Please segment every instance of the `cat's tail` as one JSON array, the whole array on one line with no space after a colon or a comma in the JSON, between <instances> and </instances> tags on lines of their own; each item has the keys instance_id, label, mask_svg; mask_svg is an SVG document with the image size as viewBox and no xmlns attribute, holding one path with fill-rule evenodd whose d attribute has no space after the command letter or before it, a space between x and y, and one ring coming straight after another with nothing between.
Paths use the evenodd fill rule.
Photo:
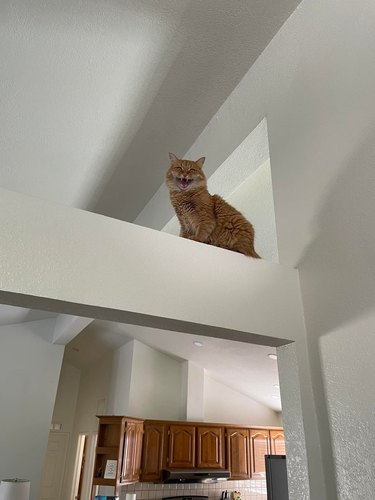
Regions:
<instances>
[{"instance_id":1,"label":"cat's tail","mask_svg":"<svg viewBox=\"0 0 375 500\"><path fill-rule=\"evenodd\" d=\"M250 257L258 259L262 259L262 258L255 250L253 245L249 246L248 244L244 245L240 245L234 250L249 257Z\"/></svg>"},{"instance_id":2,"label":"cat's tail","mask_svg":"<svg viewBox=\"0 0 375 500\"><path fill-rule=\"evenodd\" d=\"M262 259L262 257L254 250L249 254L247 255L251 257L253 258Z\"/></svg>"}]
</instances>

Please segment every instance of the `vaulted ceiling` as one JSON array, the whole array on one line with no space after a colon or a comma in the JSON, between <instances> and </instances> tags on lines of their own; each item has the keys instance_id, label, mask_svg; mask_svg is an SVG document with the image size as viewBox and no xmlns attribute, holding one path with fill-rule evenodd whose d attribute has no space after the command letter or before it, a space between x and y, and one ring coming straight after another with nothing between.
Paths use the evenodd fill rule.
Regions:
<instances>
[{"instance_id":1,"label":"vaulted ceiling","mask_svg":"<svg viewBox=\"0 0 375 500\"><path fill-rule=\"evenodd\" d=\"M28 0L6 0L0 3L0 42L1 80L0 123L1 187L130 221L134 219L162 183L169 150L183 155L301 0L177 0L93 0L89 2Z\"/></svg>"}]
</instances>

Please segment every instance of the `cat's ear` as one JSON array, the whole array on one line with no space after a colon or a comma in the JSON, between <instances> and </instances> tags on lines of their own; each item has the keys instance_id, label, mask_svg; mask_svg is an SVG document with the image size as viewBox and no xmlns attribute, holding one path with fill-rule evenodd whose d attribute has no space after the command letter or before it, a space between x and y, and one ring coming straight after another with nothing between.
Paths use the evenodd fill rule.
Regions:
<instances>
[{"instance_id":1,"label":"cat's ear","mask_svg":"<svg viewBox=\"0 0 375 500\"><path fill-rule=\"evenodd\" d=\"M178 161L178 159L173 153L169 153L169 158L172 164L173 164L173 163Z\"/></svg>"},{"instance_id":2,"label":"cat's ear","mask_svg":"<svg viewBox=\"0 0 375 500\"><path fill-rule=\"evenodd\" d=\"M194 163L198 164L199 167L202 168L205 161L205 157L202 157L200 158Z\"/></svg>"}]
</instances>

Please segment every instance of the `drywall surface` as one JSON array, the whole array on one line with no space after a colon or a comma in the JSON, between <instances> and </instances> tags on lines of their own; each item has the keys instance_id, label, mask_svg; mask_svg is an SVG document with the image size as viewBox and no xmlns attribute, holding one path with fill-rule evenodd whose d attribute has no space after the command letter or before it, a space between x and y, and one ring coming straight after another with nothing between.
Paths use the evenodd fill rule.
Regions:
<instances>
[{"instance_id":1,"label":"drywall surface","mask_svg":"<svg viewBox=\"0 0 375 500\"><path fill-rule=\"evenodd\" d=\"M133 366L134 345L135 341L134 340L125 344L113 352L113 358L111 379L109 397L107 407L107 413L110 415L131 415L129 408L131 385L131 381Z\"/></svg>"},{"instance_id":2,"label":"drywall surface","mask_svg":"<svg viewBox=\"0 0 375 500\"><path fill-rule=\"evenodd\" d=\"M134 340L134 347L131 378L129 404L129 413L127 414L143 418L168 419L182 419L181 397L181 363L178 361L138 341Z\"/></svg>"},{"instance_id":3,"label":"drywall surface","mask_svg":"<svg viewBox=\"0 0 375 500\"><path fill-rule=\"evenodd\" d=\"M63 362L61 369L52 418L52 423L61 424L61 431L70 433L73 427L80 380L81 371L76 367L66 362Z\"/></svg>"},{"instance_id":4,"label":"drywall surface","mask_svg":"<svg viewBox=\"0 0 375 500\"><path fill-rule=\"evenodd\" d=\"M204 389L205 371L202 367L191 361L186 361L182 363L182 384L181 393L186 398L183 402L184 419L192 421L204 421Z\"/></svg>"},{"instance_id":5,"label":"drywall surface","mask_svg":"<svg viewBox=\"0 0 375 500\"><path fill-rule=\"evenodd\" d=\"M235 424L270 426L282 426L280 414L274 411L262 404L246 396L215 380L206 373L204 379L204 420L207 422L219 422ZM223 370L231 368L229 367L223 367Z\"/></svg>"},{"instance_id":6,"label":"drywall surface","mask_svg":"<svg viewBox=\"0 0 375 500\"><path fill-rule=\"evenodd\" d=\"M63 207L1 189L0 204L0 231L3 237L0 252L0 302L42 309L53 308L58 312L136 324L205 335L220 336L270 345L282 345L286 340L297 338L304 326L303 322L298 275L295 270L262 260L249 258L237 253L169 235L158 231L68 207ZM181 280L181 262L183 262L183 287ZM199 274L199 293L195 293Z\"/></svg>"},{"instance_id":7,"label":"drywall surface","mask_svg":"<svg viewBox=\"0 0 375 500\"><path fill-rule=\"evenodd\" d=\"M374 299L375 295L374 262L375 234L373 230L375 207L374 187L375 85L375 65L373 56L375 12L373 2L366 0L359 4L350 0L305 0L299 6L246 75L189 151L189 156L194 157L203 150L213 163L221 164L263 118L267 117L279 254L281 263L299 266L307 332L308 364L312 377L318 427L321 435L322 456L309 461L311 498L370 499L375 488L375 477L369 473L373 464L367 451L371 450L374 431L374 388L365 382L373 377L374 328L375 322ZM325 481L312 479L319 463L324 467L327 491L320 490Z\"/></svg>"},{"instance_id":8,"label":"drywall surface","mask_svg":"<svg viewBox=\"0 0 375 500\"><path fill-rule=\"evenodd\" d=\"M31 480L31 500L38 500L42 470L58 383L64 347L50 344L54 325L54 319L52 319L1 327L0 332L1 347L0 352L0 399L1 403L0 434L0 478L22 478Z\"/></svg>"},{"instance_id":9,"label":"drywall surface","mask_svg":"<svg viewBox=\"0 0 375 500\"><path fill-rule=\"evenodd\" d=\"M275 217L272 186L271 168L269 159L251 175L240 184L231 194L227 199L233 206L239 210L253 224L255 231L255 250L266 260L275 262L279 262L278 253Z\"/></svg>"},{"instance_id":10,"label":"drywall surface","mask_svg":"<svg viewBox=\"0 0 375 500\"><path fill-rule=\"evenodd\" d=\"M304 433L304 423L302 417L301 389L306 391L306 388L300 386L297 374L299 369L297 360L296 343L278 348L278 363L279 375L281 383L281 394L283 405L283 424L284 430L288 438L286 442L287 467L288 471L288 491L290 500L310 500L310 495L308 461L308 456L306 452L306 443Z\"/></svg>"}]
</instances>

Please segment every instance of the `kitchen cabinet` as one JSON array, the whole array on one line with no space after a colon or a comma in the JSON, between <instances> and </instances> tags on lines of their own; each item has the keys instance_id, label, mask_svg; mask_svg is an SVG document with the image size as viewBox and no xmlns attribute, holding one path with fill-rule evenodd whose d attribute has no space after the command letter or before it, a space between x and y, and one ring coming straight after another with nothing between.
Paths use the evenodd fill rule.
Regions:
<instances>
[{"instance_id":1,"label":"kitchen cabinet","mask_svg":"<svg viewBox=\"0 0 375 500\"><path fill-rule=\"evenodd\" d=\"M285 438L283 429L250 429L250 443L251 465L251 478L255 479L258 478L265 478L265 462L264 455L270 454L273 455L285 455Z\"/></svg>"},{"instance_id":2,"label":"kitchen cabinet","mask_svg":"<svg viewBox=\"0 0 375 500\"><path fill-rule=\"evenodd\" d=\"M265 465L264 454L285 454L285 440L282 428L252 428L248 426L242 426L196 422L187 422L152 420L144 420L143 425L143 431L140 476L137 474L140 457L138 447L133 443L140 442L135 438L136 430L134 425L128 424L128 435L124 434L123 455L123 470L120 480L124 484L138 480L145 482L157 482L162 480L162 469L230 469L232 480L265 479ZM130 458L135 454L137 458ZM138 454L133 450L138 450Z\"/></svg>"},{"instance_id":3,"label":"kitchen cabinet","mask_svg":"<svg viewBox=\"0 0 375 500\"><path fill-rule=\"evenodd\" d=\"M241 480L250 479L250 436L248 428L230 428L226 428L226 459L227 467L231 473L231 479Z\"/></svg>"},{"instance_id":4,"label":"kitchen cabinet","mask_svg":"<svg viewBox=\"0 0 375 500\"><path fill-rule=\"evenodd\" d=\"M252 479L263 479L266 477L265 470L265 461L264 456L271 453L270 446L270 437L269 430L265 429L250 429L250 435L251 475L250 473Z\"/></svg>"},{"instance_id":5,"label":"kitchen cabinet","mask_svg":"<svg viewBox=\"0 0 375 500\"><path fill-rule=\"evenodd\" d=\"M196 429L194 425L174 424L170 426L168 431L169 439L168 468L194 468L196 463L195 456L195 437Z\"/></svg>"},{"instance_id":6,"label":"kitchen cabinet","mask_svg":"<svg viewBox=\"0 0 375 500\"><path fill-rule=\"evenodd\" d=\"M134 418L111 416L99 416L99 423L97 444L94 465L93 487L97 485L114 486L114 494L117 495L121 485L137 482L139 480L143 427L143 420ZM111 465L111 473L110 475L107 468Z\"/></svg>"},{"instance_id":7,"label":"kitchen cabinet","mask_svg":"<svg viewBox=\"0 0 375 500\"><path fill-rule=\"evenodd\" d=\"M187 468L218 469L225 467L224 460L224 426L201 425L173 424L169 428L169 443L168 468Z\"/></svg>"},{"instance_id":8,"label":"kitchen cabinet","mask_svg":"<svg viewBox=\"0 0 375 500\"><path fill-rule=\"evenodd\" d=\"M197 429L197 460L196 464L197 468L203 468L208 469L212 468L217 469L222 469L225 467L224 460L224 427L200 426Z\"/></svg>"},{"instance_id":9,"label":"kitchen cabinet","mask_svg":"<svg viewBox=\"0 0 375 500\"><path fill-rule=\"evenodd\" d=\"M160 422L150 422L146 421L144 427L141 472L141 481L144 482L161 480L162 469L166 467L167 461L167 444L166 440L168 431L166 423Z\"/></svg>"},{"instance_id":10,"label":"kitchen cabinet","mask_svg":"<svg viewBox=\"0 0 375 500\"><path fill-rule=\"evenodd\" d=\"M270 430L270 445L271 451L269 452L273 455L284 455L286 454L285 449L285 440L284 431L282 430Z\"/></svg>"},{"instance_id":11,"label":"kitchen cabinet","mask_svg":"<svg viewBox=\"0 0 375 500\"><path fill-rule=\"evenodd\" d=\"M143 422L131 421L126 421L125 432L124 436L122 465L120 482L123 484L131 484L129 483L139 482L141 459L143 428Z\"/></svg>"}]
</instances>

